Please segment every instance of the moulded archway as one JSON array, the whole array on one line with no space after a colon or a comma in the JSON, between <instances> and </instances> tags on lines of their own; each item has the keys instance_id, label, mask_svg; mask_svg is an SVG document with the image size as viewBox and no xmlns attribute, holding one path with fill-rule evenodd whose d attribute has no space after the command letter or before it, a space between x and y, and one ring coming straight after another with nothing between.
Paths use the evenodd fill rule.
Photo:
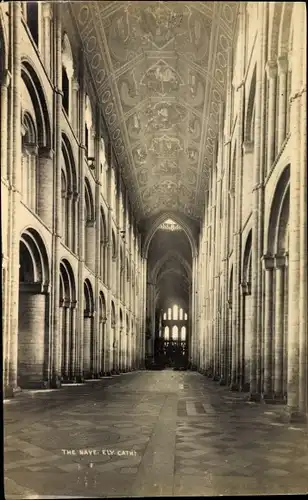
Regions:
<instances>
[{"instance_id":1,"label":"moulded archway","mask_svg":"<svg viewBox=\"0 0 308 500\"><path fill-rule=\"evenodd\" d=\"M95 362L96 348L94 336L94 298L92 285L89 279L86 279L84 283L84 323L83 327L84 329L83 333L84 343L84 378L89 378L96 375L96 371L97 367Z\"/></svg>"},{"instance_id":2,"label":"moulded archway","mask_svg":"<svg viewBox=\"0 0 308 500\"><path fill-rule=\"evenodd\" d=\"M76 361L76 354L75 350L76 342L76 331L75 327L76 317L76 290L75 279L71 265L65 258L60 263L60 289L59 330L61 333L61 376L64 381L73 380Z\"/></svg>"},{"instance_id":3,"label":"moulded archway","mask_svg":"<svg viewBox=\"0 0 308 500\"><path fill-rule=\"evenodd\" d=\"M20 240L19 292L18 340L17 369L17 382L20 387L25 388L43 387L43 383L48 377L49 349L49 327L50 323L49 318L49 265L47 253L45 245L40 235L32 228L27 228L22 232Z\"/></svg>"}]
</instances>

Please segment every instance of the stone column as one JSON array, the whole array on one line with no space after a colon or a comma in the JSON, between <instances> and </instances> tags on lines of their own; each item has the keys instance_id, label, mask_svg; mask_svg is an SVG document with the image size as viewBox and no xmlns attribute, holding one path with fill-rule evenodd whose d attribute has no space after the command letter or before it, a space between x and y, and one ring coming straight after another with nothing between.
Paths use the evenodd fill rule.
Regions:
<instances>
[{"instance_id":1,"label":"stone column","mask_svg":"<svg viewBox=\"0 0 308 500\"><path fill-rule=\"evenodd\" d=\"M284 256L275 256L275 329L275 333L274 378L274 398L277 400L283 401L283 357L284 335L284 302L285 258Z\"/></svg>"},{"instance_id":2,"label":"stone column","mask_svg":"<svg viewBox=\"0 0 308 500\"><path fill-rule=\"evenodd\" d=\"M53 219L53 199L49 192L53 190L54 175L53 168L53 162L54 154L52 150L53 149L40 147L38 153L38 161L37 184L38 193L37 194L37 212L39 216L48 227L52 229Z\"/></svg>"},{"instance_id":3,"label":"stone column","mask_svg":"<svg viewBox=\"0 0 308 500\"><path fill-rule=\"evenodd\" d=\"M84 370L84 350L83 346L84 342L84 275L85 253L85 185L84 181L85 171L85 158L86 154L85 141L85 129L84 125L85 121L85 73L86 69L85 62L85 56L83 50L80 53L80 85L79 108L80 123L79 129L80 139L79 156L78 160L79 166L78 172L79 182L79 201L78 206L79 210L77 218L78 232L77 244L79 257L78 270L78 316L77 320L78 326L77 354L78 360L78 371L76 371L77 379L78 382L83 382L84 378L83 374Z\"/></svg>"},{"instance_id":4,"label":"stone column","mask_svg":"<svg viewBox=\"0 0 308 500\"><path fill-rule=\"evenodd\" d=\"M76 323L77 301L72 301L71 304L71 334L72 340L71 344L70 369L70 379L74 381L76 380L77 355L77 353L76 346L77 348L76 339L77 341Z\"/></svg>"},{"instance_id":5,"label":"stone column","mask_svg":"<svg viewBox=\"0 0 308 500\"><path fill-rule=\"evenodd\" d=\"M263 262L265 274L265 286L264 309L264 369L263 392L264 399L272 399L272 378L273 358L272 354L273 334L273 304L274 300L273 293L273 278L274 258L266 254L263 258Z\"/></svg>"},{"instance_id":6,"label":"stone column","mask_svg":"<svg viewBox=\"0 0 308 500\"><path fill-rule=\"evenodd\" d=\"M8 227L10 246L10 259L8 269L8 308L7 329L8 361L8 372L7 381L5 385L5 393L6 397L13 396L13 392L17 387L18 330L19 287L19 233L17 229L18 211L21 195L20 163L21 157L21 101L20 97L21 91L21 7L19 0L9 5L9 11L11 18L10 28L12 29L12 92L11 96L12 102L12 136L10 139L11 163L11 170L9 173L9 182L12 187L9 194L9 202ZM5 164L9 161L6 159Z\"/></svg>"},{"instance_id":7,"label":"stone column","mask_svg":"<svg viewBox=\"0 0 308 500\"><path fill-rule=\"evenodd\" d=\"M267 173L269 173L275 159L276 125L276 105L277 83L276 81L277 77L277 66L276 61L268 61L266 67L267 74L268 80L268 115L267 144Z\"/></svg>"},{"instance_id":8,"label":"stone column","mask_svg":"<svg viewBox=\"0 0 308 500\"><path fill-rule=\"evenodd\" d=\"M8 88L10 84L11 80L11 75L7 68L2 76L1 85L1 174L6 180L9 174L8 169L8 107Z\"/></svg>"},{"instance_id":9,"label":"stone column","mask_svg":"<svg viewBox=\"0 0 308 500\"><path fill-rule=\"evenodd\" d=\"M307 261L307 228L303 223L307 221L306 208L305 204L307 200L305 191L307 187L306 142L305 130L306 126L306 77L304 73L306 57L306 44L305 7L303 3L295 3L293 8L294 24L293 46L292 51L294 56L292 62L291 120L290 118L291 142L290 196L289 235L289 287L288 324L288 388L287 407L289 420L306 420L307 416L307 294L306 286L307 280L307 269L305 265Z\"/></svg>"},{"instance_id":10,"label":"stone column","mask_svg":"<svg viewBox=\"0 0 308 500\"><path fill-rule=\"evenodd\" d=\"M83 360L83 375L85 379L91 378L91 372L92 366L91 353L92 321L93 317L90 312L85 311L84 315L83 336L83 353L84 351Z\"/></svg>"},{"instance_id":11,"label":"stone column","mask_svg":"<svg viewBox=\"0 0 308 500\"><path fill-rule=\"evenodd\" d=\"M78 98L79 84L77 78L73 78L72 81L72 98L73 106L71 107L72 121L73 131L74 129L76 136L78 132L78 121L79 123L78 116Z\"/></svg>"},{"instance_id":12,"label":"stone column","mask_svg":"<svg viewBox=\"0 0 308 500\"><path fill-rule=\"evenodd\" d=\"M250 368L250 401L260 401L260 397L261 389L260 385L261 377L261 369L260 365L261 355L261 333L262 325L261 321L262 301L262 283L261 260L263 245L262 237L263 231L262 223L263 203L263 150L264 146L262 137L264 128L264 99L265 95L264 88L264 72L266 45L267 19L266 13L267 5L262 2L258 4L259 13L258 26L256 82L255 113L255 130L254 153L253 182L252 233L252 311L251 357Z\"/></svg>"},{"instance_id":13,"label":"stone column","mask_svg":"<svg viewBox=\"0 0 308 500\"><path fill-rule=\"evenodd\" d=\"M51 6L49 2L41 2L41 8L43 20L43 40L42 44L43 52L44 67L47 73L50 78L51 68L51 29Z\"/></svg>"},{"instance_id":14,"label":"stone column","mask_svg":"<svg viewBox=\"0 0 308 500\"><path fill-rule=\"evenodd\" d=\"M284 141L286 137L286 126L287 104L287 89L288 67L288 60L287 55L281 55L278 59L278 66L279 84L278 119L278 150L280 150Z\"/></svg>"}]
</instances>

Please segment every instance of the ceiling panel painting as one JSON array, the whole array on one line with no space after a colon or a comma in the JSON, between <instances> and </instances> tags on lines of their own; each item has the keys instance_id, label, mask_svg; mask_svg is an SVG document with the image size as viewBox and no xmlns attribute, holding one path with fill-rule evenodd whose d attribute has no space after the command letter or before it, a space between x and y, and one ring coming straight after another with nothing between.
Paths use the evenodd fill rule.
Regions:
<instances>
[{"instance_id":1,"label":"ceiling panel painting","mask_svg":"<svg viewBox=\"0 0 308 500\"><path fill-rule=\"evenodd\" d=\"M228 54L234 32L238 6L238 2L139 2L72 2L71 6L104 112L124 180L129 184L132 204L138 220L145 219L163 211L175 211L197 219L201 217L209 170L212 168L222 99L226 89Z\"/></svg>"}]
</instances>

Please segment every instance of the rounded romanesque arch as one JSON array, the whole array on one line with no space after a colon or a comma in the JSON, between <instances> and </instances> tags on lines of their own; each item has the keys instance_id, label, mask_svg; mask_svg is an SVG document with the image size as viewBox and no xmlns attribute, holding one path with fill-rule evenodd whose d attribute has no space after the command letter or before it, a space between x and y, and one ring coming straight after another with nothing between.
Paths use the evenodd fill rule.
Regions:
<instances>
[{"instance_id":1,"label":"rounded romanesque arch","mask_svg":"<svg viewBox=\"0 0 308 500\"><path fill-rule=\"evenodd\" d=\"M66 135L62 133L62 154L61 177L61 206L62 228L62 239L66 246L70 248L73 252L77 253L77 246L79 229L78 224L78 211L79 205L78 200L77 177L75 162L71 146Z\"/></svg>"},{"instance_id":2,"label":"rounded romanesque arch","mask_svg":"<svg viewBox=\"0 0 308 500\"><path fill-rule=\"evenodd\" d=\"M49 261L45 244L37 231L30 227L23 230L20 238L19 255L20 262L19 269L19 308L18 331L18 350L17 373L18 385L23 388L43 387L44 381L47 380L49 348L49 297Z\"/></svg>"},{"instance_id":3,"label":"rounded romanesque arch","mask_svg":"<svg viewBox=\"0 0 308 500\"><path fill-rule=\"evenodd\" d=\"M103 207L101 205L100 212L100 277L103 283L107 284L107 244L108 240L107 236L108 236L107 230L106 219Z\"/></svg>"},{"instance_id":4,"label":"rounded romanesque arch","mask_svg":"<svg viewBox=\"0 0 308 500\"><path fill-rule=\"evenodd\" d=\"M75 358L74 347L76 344L76 333L75 329L76 313L76 286L74 274L71 265L67 259L62 259L60 263L60 292L59 296L60 300L59 307L59 330L61 333L61 372L62 380L67 381L73 380L74 372Z\"/></svg>"},{"instance_id":5,"label":"rounded romanesque arch","mask_svg":"<svg viewBox=\"0 0 308 500\"><path fill-rule=\"evenodd\" d=\"M290 164L283 171L277 183L272 200L267 228L267 251L263 259L263 269L265 286L264 297L265 332L265 367L264 386L266 395L271 394L278 399L287 399L287 372L288 352L287 348L288 326L288 284L289 280L288 271L289 214L290 196ZM276 359L273 367L272 359Z\"/></svg>"},{"instance_id":6,"label":"rounded romanesque arch","mask_svg":"<svg viewBox=\"0 0 308 500\"><path fill-rule=\"evenodd\" d=\"M84 280L84 321L83 330L84 343L83 341L84 349L84 366L83 366L85 378L92 378L95 374L95 360L96 348L94 336L94 299L93 288L91 283L89 279Z\"/></svg>"},{"instance_id":7,"label":"rounded romanesque arch","mask_svg":"<svg viewBox=\"0 0 308 500\"><path fill-rule=\"evenodd\" d=\"M95 210L93 196L92 191L89 180L86 176L84 180L85 184L85 205L84 203L85 211L85 263L91 270L95 270Z\"/></svg>"}]
</instances>

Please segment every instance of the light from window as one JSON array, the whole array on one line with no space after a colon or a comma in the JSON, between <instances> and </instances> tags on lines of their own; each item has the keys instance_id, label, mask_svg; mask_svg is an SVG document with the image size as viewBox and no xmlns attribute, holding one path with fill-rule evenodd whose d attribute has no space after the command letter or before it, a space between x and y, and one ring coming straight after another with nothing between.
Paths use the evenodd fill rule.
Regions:
<instances>
[{"instance_id":1,"label":"light from window","mask_svg":"<svg viewBox=\"0 0 308 500\"><path fill-rule=\"evenodd\" d=\"M173 320L178 320L178 307L179 306L175 305L173 307Z\"/></svg>"},{"instance_id":2,"label":"light from window","mask_svg":"<svg viewBox=\"0 0 308 500\"><path fill-rule=\"evenodd\" d=\"M172 312L171 308L168 308L168 320L171 320L172 318Z\"/></svg>"},{"instance_id":3,"label":"light from window","mask_svg":"<svg viewBox=\"0 0 308 500\"><path fill-rule=\"evenodd\" d=\"M177 339L178 341L178 328L175 324L172 328L172 340L176 341Z\"/></svg>"},{"instance_id":4,"label":"light from window","mask_svg":"<svg viewBox=\"0 0 308 500\"><path fill-rule=\"evenodd\" d=\"M165 326L164 331L164 338L165 340L169 340L169 327L167 326Z\"/></svg>"},{"instance_id":5,"label":"light from window","mask_svg":"<svg viewBox=\"0 0 308 500\"><path fill-rule=\"evenodd\" d=\"M184 315L184 320L187 320L188 318L188 316L186 312Z\"/></svg>"},{"instance_id":6,"label":"light from window","mask_svg":"<svg viewBox=\"0 0 308 500\"><path fill-rule=\"evenodd\" d=\"M181 331L181 341L185 341L186 339L186 327L184 326L182 326Z\"/></svg>"}]
</instances>

